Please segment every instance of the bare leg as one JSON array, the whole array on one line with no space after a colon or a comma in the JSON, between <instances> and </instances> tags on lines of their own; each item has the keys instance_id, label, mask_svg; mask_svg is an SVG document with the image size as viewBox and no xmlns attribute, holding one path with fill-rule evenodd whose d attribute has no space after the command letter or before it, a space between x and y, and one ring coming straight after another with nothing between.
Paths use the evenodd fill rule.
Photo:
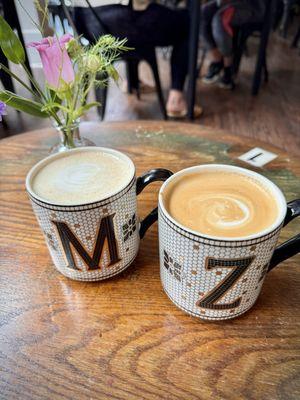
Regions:
<instances>
[{"instance_id":1,"label":"bare leg","mask_svg":"<svg viewBox=\"0 0 300 400\"><path fill-rule=\"evenodd\" d=\"M184 96L183 91L181 91L174 89L170 89L166 109L167 107L167 113L169 117L176 118L185 118L187 114L187 107L186 100ZM200 105L195 105L194 110L194 114L195 118L199 118L202 114L203 113L203 109Z\"/></svg>"},{"instance_id":2,"label":"bare leg","mask_svg":"<svg viewBox=\"0 0 300 400\"><path fill-rule=\"evenodd\" d=\"M166 107L168 112L179 112L183 111L187 109L187 106L185 98L183 92L178 90L172 89L171 89L168 96L167 105Z\"/></svg>"}]
</instances>

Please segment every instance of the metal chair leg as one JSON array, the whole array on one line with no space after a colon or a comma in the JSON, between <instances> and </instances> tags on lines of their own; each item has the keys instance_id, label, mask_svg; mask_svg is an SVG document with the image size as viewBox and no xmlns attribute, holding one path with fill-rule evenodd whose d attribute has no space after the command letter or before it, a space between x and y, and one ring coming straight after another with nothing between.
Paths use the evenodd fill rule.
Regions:
<instances>
[{"instance_id":1,"label":"metal chair leg","mask_svg":"<svg viewBox=\"0 0 300 400\"><path fill-rule=\"evenodd\" d=\"M264 25L261 34L261 38L260 42L255 71L253 79L252 88L252 95L257 95L260 87L261 81L262 70L266 62L266 52L272 21L272 15L271 11L273 6L274 0L269 0L266 7Z\"/></svg>"},{"instance_id":2,"label":"metal chair leg","mask_svg":"<svg viewBox=\"0 0 300 400\"><path fill-rule=\"evenodd\" d=\"M161 86L156 56L155 53L152 58L146 60L149 64L151 68L155 82L157 94L162 114L163 114L163 118L166 120L168 119L166 109L165 102Z\"/></svg>"},{"instance_id":3,"label":"metal chair leg","mask_svg":"<svg viewBox=\"0 0 300 400\"><path fill-rule=\"evenodd\" d=\"M125 65L126 65L126 69L127 85L127 90L129 94L132 94L133 92L132 82L131 73L131 69L130 60L126 60Z\"/></svg>"},{"instance_id":4,"label":"metal chair leg","mask_svg":"<svg viewBox=\"0 0 300 400\"><path fill-rule=\"evenodd\" d=\"M296 34L293 39L291 46L292 47L296 48L298 45L298 43L300 39L300 25Z\"/></svg>"},{"instance_id":5,"label":"metal chair leg","mask_svg":"<svg viewBox=\"0 0 300 400\"><path fill-rule=\"evenodd\" d=\"M281 23L280 30L282 37L286 38L287 36L289 24L291 16L291 11L293 0L287 0L285 1L284 2L284 8L283 15Z\"/></svg>"},{"instance_id":6,"label":"metal chair leg","mask_svg":"<svg viewBox=\"0 0 300 400\"><path fill-rule=\"evenodd\" d=\"M101 106L98 106L97 109L99 115L102 121L104 120L106 108L107 96L108 86L106 86L99 88L95 88L95 95L96 99L100 104L101 102Z\"/></svg>"},{"instance_id":7,"label":"metal chair leg","mask_svg":"<svg viewBox=\"0 0 300 400\"><path fill-rule=\"evenodd\" d=\"M267 66L266 57L266 55L265 55L263 63L264 77L264 81L266 84L269 80L269 74Z\"/></svg>"},{"instance_id":8,"label":"metal chair leg","mask_svg":"<svg viewBox=\"0 0 300 400\"><path fill-rule=\"evenodd\" d=\"M138 68L139 60L137 59L127 59L126 62L126 72L128 87L128 93L132 94L135 90L138 100L140 100L141 96L140 95L140 89L138 72Z\"/></svg>"},{"instance_id":9,"label":"metal chair leg","mask_svg":"<svg viewBox=\"0 0 300 400\"><path fill-rule=\"evenodd\" d=\"M243 55L246 51L247 40L249 36L249 33L240 28L236 28L236 30L233 41L234 56L233 59L233 71L235 76L237 76L239 72L241 61Z\"/></svg>"}]
</instances>

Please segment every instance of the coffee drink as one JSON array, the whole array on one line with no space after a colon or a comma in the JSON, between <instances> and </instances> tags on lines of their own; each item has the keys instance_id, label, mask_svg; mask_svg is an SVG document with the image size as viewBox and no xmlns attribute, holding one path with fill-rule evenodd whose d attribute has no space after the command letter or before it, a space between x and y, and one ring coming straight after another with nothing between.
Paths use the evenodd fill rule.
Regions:
<instances>
[{"instance_id":1,"label":"coffee drink","mask_svg":"<svg viewBox=\"0 0 300 400\"><path fill-rule=\"evenodd\" d=\"M191 167L180 171L171 176L162 186L159 193L158 219L160 270L161 279L164 290L173 303L185 312L202 319L216 321L234 318L248 311L256 302L268 271L272 270L275 266L298 252L300 244L300 234L276 247L281 228L300 215L300 199L287 204L283 194L275 184L256 172L231 165L208 164Z\"/></svg>"},{"instance_id":2,"label":"coffee drink","mask_svg":"<svg viewBox=\"0 0 300 400\"><path fill-rule=\"evenodd\" d=\"M124 159L114 154L100 150L98 151L86 151L82 150L79 152L66 152L64 156L53 160L41 168L35 175L32 182L32 187L35 194L44 200L51 203L67 205L74 205L85 204L101 200L106 198L117 192L127 185L133 176L133 168L131 164Z\"/></svg>"},{"instance_id":3,"label":"coffee drink","mask_svg":"<svg viewBox=\"0 0 300 400\"><path fill-rule=\"evenodd\" d=\"M173 218L182 225L197 232L210 236L221 237L244 237L261 232L269 227L276 221L279 211L279 207L271 191L258 180L245 174L218 170L206 170L180 176L169 184L163 194L163 202L166 209Z\"/></svg>"}]
</instances>

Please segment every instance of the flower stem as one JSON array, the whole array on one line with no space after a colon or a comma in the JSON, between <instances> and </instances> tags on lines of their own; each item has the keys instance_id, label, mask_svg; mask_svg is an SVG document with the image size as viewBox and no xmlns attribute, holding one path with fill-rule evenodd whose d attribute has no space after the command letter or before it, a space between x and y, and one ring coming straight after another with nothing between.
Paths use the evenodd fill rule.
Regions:
<instances>
[{"instance_id":1,"label":"flower stem","mask_svg":"<svg viewBox=\"0 0 300 400\"><path fill-rule=\"evenodd\" d=\"M66 132L67 133L64 133L66 141L67 146L71 148L75 148L75 145L73 137L73 129L69 127L67 127Z\"/></svg>"},{"instance_id":2,"label":"flower stem","mask_svg":"<svg viewBox=\"0 0 300 400\"><path fill-rule=\"evenodd\" d=\"M25 64L26 63L23 63L21 64L31 82L37 91L37 92L40 96L42 101L44 101L46 105L48 101L48 100L44 93L42 91L38 84L30 72ZM59 124L61 124L60 118L57 116L56 112L52 111L49 111L51 115L56 121Z\"/></svg>"},{"instance_id":3,"label":"flower stem","mask_svg":"<svg viewBox=\"0 0 300 400\"><path fill-rule=\"evenodd\" d=\"M26 65L24 64L26 63L23 63L21 64L27 75L33 85L42 99L46 101L47 101L47 99L45 95L42 91L35 79L31 74Z\"/></svg>"}]
</instances>

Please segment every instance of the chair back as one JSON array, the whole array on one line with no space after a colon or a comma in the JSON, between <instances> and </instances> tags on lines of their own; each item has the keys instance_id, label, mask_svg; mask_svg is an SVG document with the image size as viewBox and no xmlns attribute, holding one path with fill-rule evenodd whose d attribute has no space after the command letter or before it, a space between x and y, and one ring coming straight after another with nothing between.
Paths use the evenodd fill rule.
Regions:
<instances>
[{"instance_id":1,"label":"chair back","mask_svg":"<svg viewBox=\"0 0 300 400\"><path fill-rule=\"evenodd\" d=\"M85 0L85 1L88 6L88 7L99 24L100 31L107 34L109 33L109 31L107 27L103 22L101 18L96 12L94 8L92 6L89 0Z\"/></svg>"},{"instance_id":2,"label":"chair back","mask_svg":"<svg viewBox=\"0 0 300 400\"><path fill-rule=\"evenodd\" d=\"M72 17L66 4L65 5L65 0L60 0L61 2L62 11L65 17L68 21L69 25L72 27L74 34L78 35L78 33Z\"/></svg>"},{"instance_id":3,"label":"chair back","mask_svg":"<svg viewBox=\"0 0 300 400\"><path fill-rule=\"evenodd\" d=\"M65 0L60 0L60 5L56 5L62 12L65 18L68 22L77 36L81 35L90 41L93 41L93 37L90 34L86 23L84 23L84 16L80 15L85 11L81 7L67 6ZM90 10L93 15L99 26L99 32L102 34L108 34L109 31L101 19L101 18L96 12L89 0L85 0L87 5L87 9ZM51 8L50 11L51 13Z\"/></svg>"}]
</instances>

